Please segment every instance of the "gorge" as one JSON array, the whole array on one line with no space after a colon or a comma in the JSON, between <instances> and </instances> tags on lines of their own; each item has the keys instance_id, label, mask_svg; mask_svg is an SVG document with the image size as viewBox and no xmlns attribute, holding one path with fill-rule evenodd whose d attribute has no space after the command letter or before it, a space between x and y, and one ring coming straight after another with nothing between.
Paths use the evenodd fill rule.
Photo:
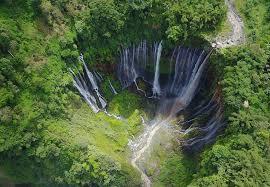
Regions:
<instances>
[{"instance_id":1,"label":"gorge","mask_svg":"<svg viewBox=\"0 0 270 187\"><path fill-rule=\"evenodd\" d=\"M201 79L208 63L208 59L212 52L206 52L203 50L181 47L176 47L173 52L169 62L171 68L174 64L174 68L167 76L167 83L160 86L159 75L159 65L162 54L162 42L148 45L146 41L144 41L136 47L127 48L123 50L120 56L120 61L117 74L123 89L135 84L138 90L144 93L149 92L138 88L137 81L140 78L151 85L152 96L145 96L149 99L156 99L159 106L155 112L156 117L147 124L143 134L138 139L131 142L129 147L132 147L133 154L131 162L133 166L139 170L146 186L150 186L150 180L144 172L136 163L143 155L146 149L150 146L152 139L161 126L169 123L181 112L185 111L199 90ZM203 113L209 113L208 122L195 128L191 124L183 133L187 134L193 130L201 132L195 137L184 140L184 148L201 150L202 146L214 140L217 135L217 131L224 125L220 100L219 95L215 97L213 97L206 106L202 106L196 107L198 110L193 118L197 117ZM104 98L100 95L96 81L99 77L90 72L85 64L82 55L79 57L83 64L83 75L79 74L77 75L71 70L74 76L74 85L83 96L94 112L104 109L106 105ZM152 64L154 77L149 76L151 70L145 71Z\"/></svg>"},{"instance_id":2,"label":"gorge","mask_svg":"<svg viewBox=\"0 0 270 187\"><path fill-rule=\"evenodd\" d=\"M131 147L133 154L131 161L132 165L140 172L145 187L151 186L151 181L143 169L137 163L149 147L153 138L160 127L169 123L188 107L197 93L200 87L201 78L205 72L208 65L208 60L214 48L207 52L203 50L183 47L179 46L174 49L169 60L167 60L167 64L170 68L169 72L167 76L166 84L160 86L160 61L162 57L162 41L152 44L148 44L147 41L143 41L137 46L133 45L132 47L123 49L120 54L120 60L117 70L117 75L123 89L135 84L138 91L144 93L145 97L158 100L158 107L155 113L156 117L146 124L144 132L136 139L131 141L129 145ZM186 121L180 122L183 130L180 133L187 135L193 131L197 131L196 136L182 140L184 149L201 150L203 146L214 141L216 136L218 135L218 131L224 127L225 123L220 95L217 90L212 97L207 103L205 98L202 103L206 103L195 107L192 115L187 117ZM75 80L74 85L82 95L95 113L106 107L105 101L98 91L98 87L95 79L99 79L99 76L94 76L88 69L81 54L80 59L84 66L84 79L80 74L77 76L72 72ZM231 1L226 1L228 8L228 20L231 24L232 28L232 33L229 38L222 41L219 39L212 44L213 47L221 48L239 44L244 41L243 24L240 18L233 8ZM147 91L138 88L137 79L142 79L146 83L151 85L151 95L147 96ZM207 114L206 120L201 125L191 123L202 114ZM116 92L110 81L110 89L115 94ZM86 85L90 83L90 87ZM174 70L171 68L174 66Z\"/></svg>"}]
</instances>

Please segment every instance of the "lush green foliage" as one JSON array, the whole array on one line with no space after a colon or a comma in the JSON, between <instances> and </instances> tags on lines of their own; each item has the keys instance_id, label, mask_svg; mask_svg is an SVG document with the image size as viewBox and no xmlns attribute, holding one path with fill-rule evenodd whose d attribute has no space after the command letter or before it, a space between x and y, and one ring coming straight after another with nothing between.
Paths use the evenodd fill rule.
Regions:
<instances>
[{"instance_id":1,"label":"lush green foliage","mask_svg":"<svg viewBox=\"0 0 270 187\"><path fill-rule=\"evenodd\" d=\"M162 39L175 42L198 36L201 32L213 30L220 22L223 18L226 11L223 0L217 0L213 1L207 0L190 2L189 0L179 1L165 0L152 1L154 0L140 1L92 0L86 1L78 0L71 2L63 0L51 1L53 0L41 0L36 5L39 9L42 15L49 25L51 25L58 32L64 29L65 23L74 23L73 27L76 31L78 38L79 48L93 58L97 60L110 62L117 53L120 46L132 43L137 42L143 39L154 40L160 40Z\"/></svg>"},{"instance_id":2,"label":"lush green foliage","mask_svg":"<svg viewBox=\"0 0 270 187\"><path fill-rule=\"evenodd\" d=\"M198 31L209 30L214 28L214 26L218 24L222 18L226 10L223 1L203 1L197 0L199 1L181 1L181 3L168 3L168 7L164 14L167 24L169 25L166 32L169 38L176 42L179 38L187 38L191 36L195 37Z\"/></svg>"},{"instance_id":3,"label":"lush green foliage","mask_svg":"<svg viewBox=\"0 0 270 187\"><path fill-rule=\"evenodd\" d=\"M192 175L195 173L196 169L196 162L193 157L188 157L174 153L170 155L168 159L163 164L159 178L159 181L162 185L167 186L187 186L190 182L192 178Z\"/></svg>"},{"instance_id":4,"label":"lush green foliage","mask_svg":"<svg viewBox=\"0 0 270 187\"><path fill-rule=\"evenodd\" d=\"M248 38L253 42L260 43L261 45L265 45L270 42L269 41L270 37L269 14L269 10L270 4L269 6L269 1L265 0L257 0L259 1L253 0L236 0L236 5L241 12L244 18L245 24L245 28Z\"/></svg>"},{"instance_id":5,"label":"lush green foliage","mask_svg":"<svg viewBox=\"0 0 270 187\"><path fill-rule=\"evenodd\" d=\"M139 185L141 179L128 162L130 156L127 147L128 139L140 131L140 114L144 115L141 109L146 102L130 92L121 90L118 82L113 79L113 75L107 76L102 88L105 97L110 101L108 111L126 117L124 121L114 120L102 113L94 115L72 87L72 78L68 72L68 68L80 68L77 59L80 52L84 52L92 67L105 63L113 63L118 52L121 47L142 39L155 40L163 39L167 47L196 38L200 38L202 33L210 32L216 28L224 17L226 11L223 0L184 0L180 1L166 0L128 1L106 0L77 0L73 1L59 0L0 1L0 166L17 181L42 184L48 182L61 184L111 186L130 186ZM269 43L270 33L269 14L270 6L268 0L236 0L236 7L240 9L245 21L248 43L247 45L221 51L217 56L215 66L219 68L219 73L223 90L224 110L229 123L225 133L216 143L205 150L198 159L198 164L188 157L174 154L162 164L159 180L161 186L269 186L270 164L269 150L270 146L269 97L269 74L264 70L269 61L270 47ZM114 97L108 88L108 77L120 93ZM246 100L249 104L248 108L243 106ZM104 70L103 75L113 72Z\"/></svg>"}]
</instances>

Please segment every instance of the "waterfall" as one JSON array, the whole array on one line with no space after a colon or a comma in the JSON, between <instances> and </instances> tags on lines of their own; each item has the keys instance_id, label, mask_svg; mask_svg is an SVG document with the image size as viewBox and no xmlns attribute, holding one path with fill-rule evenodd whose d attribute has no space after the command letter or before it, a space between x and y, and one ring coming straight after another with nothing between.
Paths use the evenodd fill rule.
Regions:
<instances>
[{"instance_id":1,"label":"waterfall","mask_svg":"<svg viewBox=\"0 0 270 187\"><path fill-rule=\"evenodd\" d=\"M120 54L120 62L118 66L117 74L120 81L122 87L124 88L128 87L133 83L135 83L137 78L139 77L143 77L144 75L145 67L148 60L147 53L147 48L146 43L145 41L140 43L140 45L136 47L134 46L130 48L123 49Z\"/></svg>"},{"instance_id":2,"label":"waterfall","mask_svg":"<svg viewBox=\"0 0 270 187\"><path fill-rule=\"evenodd\" d=\"M93 73L89 70L84 60L84 58L82 54L79 56L79 60L82 62L83 68L83 72L81 73L75 74L70 68L70 72L72 73L74 79L73 81L74 85L89 105L95 113L99 112L100 110L105 108L107 105L107 103L103 96L101 95L97 82L101 82L102 78L101 75L95 72Z\"/></svg>"},{"instance_id":3,"label":"waterfall","mask_svg":"<svg viewBox=\"0 0 270 187\"><path fill-rule=\"evenodd\" d=\"M200 51L180 48L176 56L175 72L174 79L171 85L167 91L168 94L176 97L165 99L165 101L161 102L161 106L167 110L166 113L171 116L175 115L182 110L184 110L190 103L194 97L198 88L201 78L203 72L207 64L209 56L211 55L212 51L211 51L206 55L204 51ZM168 109L170 110L168 113Z\"/></svg>"},{"instance_id":4,"label":"waterfall","mask_svg":"<svg viewBox=\"0 0 270 187\"><path fill-rule=\"evenodd\" d=\"M138 91L142 92L148 98L158 98L159 106L156 111L157 119L161 116L167 121L177 116L179 112L186 110L198 92L203 74L208 64L208 60L213 50L207 52L201 49L196 49L179 46L175 48L169 60L170 64L170 73L167 79L167 83L160 84L160 63L162 51L162 42L156 43L152 45L147 44L146 41L142 41L138 46L134 45L128 48L123 49L120 53L119 63L117 69L117 75L123 89L128 87L134 84ZM193 131L197 131L197 136L186 139L183 145L186 147L198 149L214 140L219 130L224 126L223 114L218 94L215 93L209 102L205 105L200 105L193 109L193 113L185 122L180 123L184 128L181 133L188 135ZM95 71L91 72L88 68L85 62L82 53L78 59L82 62L83 72L76 74L70 70L74 78L74 85L95 113L104 110L107 115L120 119L120 117L109 114L106 110L107 102L101 94L99 89L99 85L103 79L101 75ZM152 97L148 97L145 90L138 87L137 78L141 78L151 86ZM192 124L200 119L202 114L207 116L207 120L202 121L200 126ZM113 94L117 93L109 79L109 87ZM154 67L152 72L150 67ZM164 120L159 122L163 124Z\"/></svg>"},{"instance_id":5,"label":"waterfall","mask_svg":"<svg viewBox=\"0 0 270 187\"><path fill-rule=\"evenodd\" d=\"M190 104L197 93L200 86L201 79L208 64L208 60L213 50L207 51L200 49L196 49L179 46L175 48L170 59L170 72L166 84L160 85L159 76L160 78L160 68L159 66L161 58L162 46L162 42L156 43L152 46L143 41L136 48L134 45L130 48L123 49L120 55L120 62L118 66L118 77L123 88L126 88L134 83L138 90L145 93L146 97L146 92L138 87L136 79L140 77L141 78L152 86L152 96L159 99L159 106L157 109L156 114L166 119L171 119L177 116L178 113L186 109ZM212 141L217 134L216 132L224 125L222 116L224 115L218 107L220 107L220 102L212 98L206 106L201 106L197 112L195 110L193 118L196 118L202 113L206 114L210 111L215 110L215 112L220 114L214 115L208 115L209 121L204 123L205 127L193 127L192 125L184 131L184 134L188 134L195 130L199 132L201 136L188 139L185 143L185 147L200 147ZM151 76L151 71L145 67L151 67L150 64L154 64L153 78L149 78L149 73ZM190 124L196 119L190 119L184 124ZM172 70L174 64L174 72Z\"/></svg>"},{"instance_id":6,"label":"waterfall","mask_svg":"<svg viewBox=\"0 0 270 187\"><path fill-rule=\"evenodd\" d=\"M95 71L93 72L96 79L98 83L101 83L103 79L102 76L97 72Z\"/></svg>"},{"instance_id":7,"label":"waterfall","mask_svg":"<svg viewBox=\"0 0 270 187\"><path fill-rule=\"evenodd\" d=\"M117 93L115 89L111 83L110 79L109 82L110 89L115 96Z\"/></svg>"},{"instance_id":8,"label":"waterfall","mask_svg":"<svg viewBox=\"0 0 270 187\"><path fill-rule=\"evenodd\" d=\"M224 127L225 123L223 118L223 114L221 110L219 109L216 114L211 117L210 115L210 118L203 127L196 127L192 129L194 130L189 130L192 128L187 129L185 134L188 134L193 131L197 131L197 132L199 135L192 138L191 138L184 140L184 144L183 145L186 149L193 150L199 150L205 145L210 143L215 140L217 132Z\"/></svg>"},{"instance_id":9,"label":"waterfall","mask_svg":"<svg viewBox=\"0 0 270 187\"><path fill-rule=\"evenodd\" d=\"M134 83L137 87L136 79L140 77L147 82L152 85L152 92L153 96L162 96L166 95L177 96L174 98L183 103L186 107L190 102L195 94L203 72L206 65L207 65L209 56L210 56L211 52L207 53L203 50L187 48L183 47L176 47L171 58L171 62L174 61L175 63L175 69L172 82L170 79L167 85L161 87L159 82L160 70L160 63L162 48L162 42L153 44L152 50L148 50L146 42L145 41L140 43L137 47L133 46L130 48L123 49L120 54L120 62L118 66L118 78L123 88L128 87ZM153 63L155 66L154 75L151 82L151 79L146 72L146 65Z\"/></svg>"},{"instance_id":10,"label":"waterfall","mask_svg":"<svg viewBox=\"0 0 270 187\"><path fill-rule=\"evenodd\" d=\"M96 114L100 110L97 104L97 102L95 98L91 92L90 94L90 90L91 90L87 85L84 79L80 73L76 76L76 75L70 68L70 71L72 74L74 78L73 83L74 85L86 101L88 104Z\"/></svg>"},{"instance_id":11,"label":"waterfall","mask_svg":"<svg viewBox=\"0 0 270 187\"><path fill-rule=\"evenodd\" d=\"M106 107L107 104L106 101L100 93L99 91L99 87L98 86L95 78L92 72L89 71L86 65L82 54L81 54L79 58L82 63L83 63L84 69L85 70L89 81L90 81L92 88L95 92L97 96L97 97L102 109Z\"/></svg>"},{"instance_id":12,"label":"waterfall","mask_svg":"<svg viewBox=\"0 0 270 187\"><path fill-rule=\"evenodd\" d=\"M135 141L128 141L133 153L131 163L141 174L143 180L146 186L150 186L151 181L143 169L138 166L137 161L141 159L146 151L151 145L153 138L159 130L159 129L168 124L177 117L180 112L187 111L192 104L195 97L200 95L201 81L208 63L212 50L208 51L200 49L196 49L179 46L175 48L169 60L170 72L164 80L165 75L160 73L160 63L162 55L162 42L155 42L154 45L148 45L146 41L142 41L138 46L132 46L121 50L119 61L117 68L117 76L123 89L124 89L134 84L138 91L142 92L148 98L155 98L159 105L156 110L156 115L152 124L145 124L145 130L141 136ZM215 92L212 98L207 102L203 102L199 105L196 103L192 109L192 113L188 116L186 120L180 123L182 129L180 132L184 137L182 146L186 149L198 151L204 146L214 141L218 133L225 125L223 114L223 109L221 104L219 92ZM123 120L121 116L110 114L105 108L107 105L106 101L101 94L99 90L99 85L103 79L101 75L96 71L90 72L81 54L79 58L82 63L83 71L76 74L70 70L74 78L74 85L95 113L102 110L109 116L119 120ZM138 87L138 78L141 78L147 85L145 90ZM115 96L117 93L109 79L109 88ZM148 92L152 92L152 97L147 96Z\"/></svg>"},{"instance_id":13,"label":"waterfall","mask_svg":"<svg viewBox=\"0 0 270 187\"><path fill-rule=\"evenodd\" d=\"M139 77L141 78L145 81L150 83L151 84L155 85L153 88L153 92L157 95L159 95L161 91L160 92L159 79L159 64L161 56L162 48L162 42L158 43L156 43L152 46L147 45L146 41L142 41L138 46L134 46L127 48L123 49L120 53L120 63L118 64L117 75L123 89L128 87L132 85L134 82L136 85L136 81ZM152 63L155 65L155 77L153 80L149 80L147 74L145 73L147 64L149 64Z\"/></svg>"},{"instance_id":14,"label":"waterfall","mask_svg":"<svg viewBox=\"0 0 270 187\"><path fill-rule=\"evenodd\" d=\"M159 68L160 59L162 50L162 40L158 45L158 47L154 47L155 49L155 55L156 59L155 64L155 74L154 78L153 87L152 92L153 90L153 96L156 97L160 96L160 94L161 90L160 92L159 76L160 72L159 71L160 66Z\"/></svg>"}]
</instances>

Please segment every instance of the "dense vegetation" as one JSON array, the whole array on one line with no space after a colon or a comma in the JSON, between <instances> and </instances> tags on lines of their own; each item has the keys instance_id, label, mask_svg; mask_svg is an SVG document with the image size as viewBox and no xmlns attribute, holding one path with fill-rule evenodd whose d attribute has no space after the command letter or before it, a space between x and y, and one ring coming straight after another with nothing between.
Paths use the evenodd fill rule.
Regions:
<instances>
[{"instance_id":1,"label":"dense vegetation","mask_svg":"<svg viewBox=\"0 0 270 187\"><path fill-rule=\"evenodd\" d=\"M45 0L9 1L0 1L0 168L17 183L89 185L108 186L135 186L140 184L140 178L128 161L130 154L127 145L128 139L139 132L141 128L140 114L146 115L144 111L145 100L127 91L122 92L114 98L107 88L107 81L102 85L104 94L110 102L109 108L110 112L124 116L127 120L123 122L112 119L102 113L95 115L82 100L72 85L72 79L67 68L80 67L77 58L80 52L84 53L88 63L93 68L100 70L106 79L114 80L113 84L121 91L112 70L116 61L117 53L121 47L145 39L152 41L163 39L167 48L202 37L206 33L210 33L221 25L225 18L226 9L223 0L183 0L179 1L169 0L126 1L112 0ZM198 156L192 157L173 153L164 163L160 173L159 183L163 185L184 186L270 186L270 169L269 144L270 140L269 103L269 74L264 67L269 64L270 46L270 25L269 18L270 5L267 0L237 0L236 5L244 18L248 40L246 45L220 51L213 56L212 63L217 68L223 90L224 109L228 122L227 129L214 145L209 147ZM248 107L242 106L245 101L249 103Z\"/></svg>"}]
</instances>

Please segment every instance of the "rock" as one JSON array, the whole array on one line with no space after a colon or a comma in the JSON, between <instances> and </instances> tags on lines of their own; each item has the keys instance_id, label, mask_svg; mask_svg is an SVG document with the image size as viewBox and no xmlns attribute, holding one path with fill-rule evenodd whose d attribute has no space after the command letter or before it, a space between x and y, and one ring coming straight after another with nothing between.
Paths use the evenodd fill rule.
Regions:
<instances>
[{"instance_id":1,"label":"rock","mask_svg":"<svg viewBox=\"0 0 270 187\"><path fill-rule=\"evenodd\" d=\"M244 101L243 106L245 108L249 108L249 103L246 99L246 101Z\"/></svg>"},{"instance_id":2,"label":"rock","mask_svg":"<svg viewBox=\"0 0 270 187\"><path fill-rule=\"evenodd\" d=\"M216 43L212 43L211 47L212 46L214 48L218 45Z\"/></svg>"}]
</instances>

